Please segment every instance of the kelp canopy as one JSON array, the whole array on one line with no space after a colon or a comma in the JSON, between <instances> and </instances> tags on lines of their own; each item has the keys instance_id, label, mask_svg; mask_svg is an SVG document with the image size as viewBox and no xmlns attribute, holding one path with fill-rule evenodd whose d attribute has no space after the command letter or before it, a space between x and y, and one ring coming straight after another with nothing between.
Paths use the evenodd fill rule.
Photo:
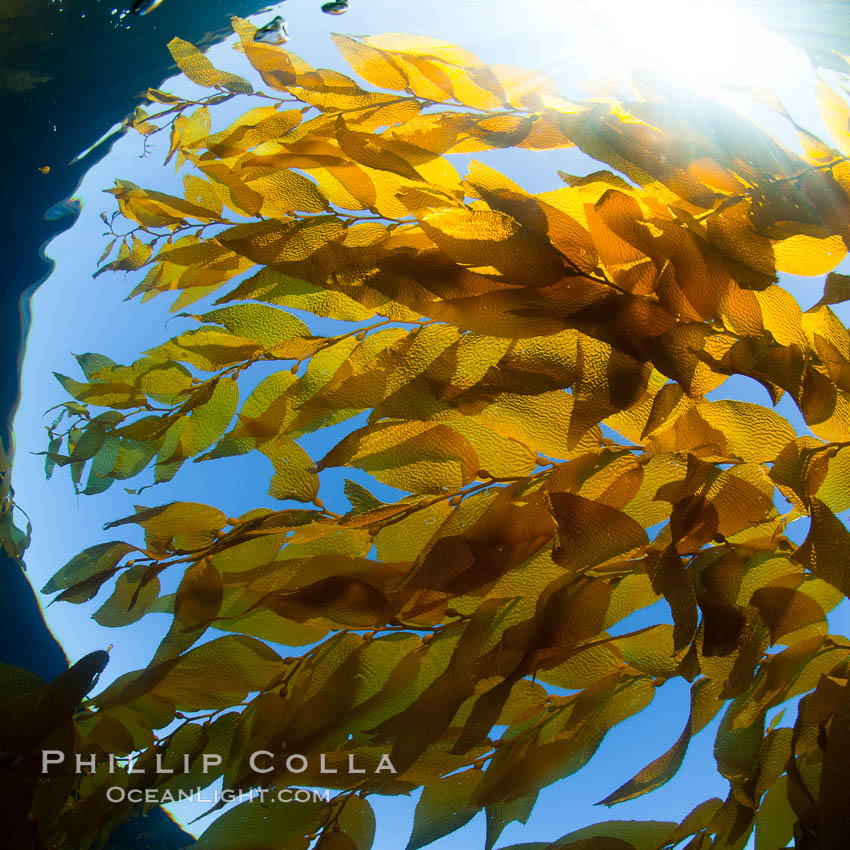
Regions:
<instances>
[{"instance_id":1,"label":"kelp canopy","mask_svg":"<svg viewBox=\"0 0 850 850\"><path fill-rule=\"evenodd\" d=\"M399 35L334 40L366 85L253 39L254 27L234 18L242 52L265 83L262 93L177 38L169 46L185 75L211 92L191 102L155 89L133 123L142 135L171 130L169 159L185 169L183 198L118 180L113 193L129 230L108 249L102 270L141 272L132 294L146 299L173 291L176 312L206 298L195 328L168 340L127 366L96 353L79 356L83 379L58 376L71 397L52 427L48 463L68 466L78 490L91 495L152 468L155 483L171 480L185 463L261 452L274 467L268 495L288 503L229 518L214 506L184 502L148 507L112 523L117 536L74 557L44 589L79 604L112 587L95 619L119 628L151 612L173 612L173 624L145 669L125 674L86 702L65 747L102 758L140 752L137 771L59 777L70 798L41 819L42 835L87 846L135 807L106 799L109 785L175 792L223 780L224 789L330 786L333 800L289 806L244 802L217 818L196 846L369 850L375 829L368 796L423 790L407 850L421 847L486 811L488 850L510 821L526 821L541 788L582 768L611 728L651 704L656 690L676 676L691 682L691 711L668 750L602 802L609 806L654 790L676 774L692 736L723 711L714 753L730 794L701 804L680 823L611 821L525 848L566 847L599 850L742 848L756 825L758 846L844 847L847 827L848 638L828 634L827 615L850 591L850 534L836 515L850 507L850 336L829 306L850 298L850 278L831 272L846 254L850 221L850 108L823 82L818 100L831 140L799 128L800 155L716 103L689 106L649 93L639 102L568 102L538 73L485 64L455 45ZM547 150L575 146L600 163L600 169L535 195L477 160L461 176L446 155L509 148ZM714 394L732 374L758 382L775 402L788 393L811 430L802 435L772 408ZM335 513L319 498L324 469L360 469L388 488L347 482L348 511ZM805 312L776 280L778 273L824 277L820 302ZM322 458L309 456L299 439L366 413ZM672 619L623 634L619 622L663 597ZM239 97L252 107L223 130L211 132L216 106ZM354 323L334 337L316 334L293 311ZM768 711L802 694L794 728L767 722ZM281 365L245 395L239 384L270 361ZM272 773L260 773L248 757L259 749L276 753ZM168 569L182 576L175 594L160 594L159 576ZM809 536L798 547L784 531L806 517ZM188 753L189 774L156 775L154 764L181 765ZM310 757L306 773L287 769L287 754ZM203 773L203 754L222 754L221 767ZM32 726L46 735L53 727L34 710ZM195 645L210 627L229 634ZM318 754L339 773L320 775ZM376 770L388 752L396 772ZM284 658L277 645L307 649ZM350 755L366 774L347 773Z\"/></svg>"}]
</instances>

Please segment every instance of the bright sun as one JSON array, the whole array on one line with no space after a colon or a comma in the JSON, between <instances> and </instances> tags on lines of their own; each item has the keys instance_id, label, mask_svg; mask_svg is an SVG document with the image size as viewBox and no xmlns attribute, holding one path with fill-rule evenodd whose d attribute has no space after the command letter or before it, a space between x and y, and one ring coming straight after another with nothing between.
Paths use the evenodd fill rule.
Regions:
<instances>
[{"instance_id":1,"label":"bright sun","mask_svg":"<svg viewBox=\"0 0 850 850\"><path fill-rule=\"evenodd\" d=\"M804 53L769 31L726 0L578 0L578 6L587 17L589 26L629 73L647 69L703 93L717 93L715 89L775 85L797 69L807 67Z\"/></svg>"}]
</instances>

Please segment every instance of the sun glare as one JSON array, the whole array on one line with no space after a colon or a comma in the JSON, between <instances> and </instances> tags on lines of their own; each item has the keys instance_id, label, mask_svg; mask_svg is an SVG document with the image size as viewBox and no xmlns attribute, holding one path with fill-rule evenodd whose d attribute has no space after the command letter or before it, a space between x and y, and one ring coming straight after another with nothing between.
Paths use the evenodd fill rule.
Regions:
<instances>
[{"instance_id":1,"label":"sun glare","mask_svg":"<svg viewBox=\"0 0 850 850\"><path fill-rule=\"evenodd\" d=\"M597 30L597 35L629 74L647 70L663 76L675 83L709 94L719 89L773 85L800 67L807 67L804 53L768 30L730 3L718 0L643 0L639 3L628 0L579 0L581 7Z\"/></svg>"}]
</instances>

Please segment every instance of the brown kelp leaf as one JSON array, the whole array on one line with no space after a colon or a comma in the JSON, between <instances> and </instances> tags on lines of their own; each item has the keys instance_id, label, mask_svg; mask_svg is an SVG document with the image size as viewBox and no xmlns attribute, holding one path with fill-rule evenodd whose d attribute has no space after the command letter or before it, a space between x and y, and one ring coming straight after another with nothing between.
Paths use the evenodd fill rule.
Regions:
<instances>
[{"instance_id":1,"label":"brown kelp leaf","mask_svg":"<svg viewBox=\"0 0 850 850\"><path fill-rule=\"evenodd\" d=\"M812 312L822 306L842 303L850 299L850 276L843 274L832 272L826 276L823 294L820 300L810 308L807 312Z\"/></svg>"},{"instance_id":2,"label":"brown kelp leaf","mask_svg":"<svg viewBox=\"0 0 850 850\"><path fill-rule=\"evenodd\" d=\"M813 498L810 503L811 511L811 524L807 538L793 555L792 559L835 587L846 595L850 595L850 573L847 568L850 557L850 533L826 505L817 498Z\"/></svg>"},{"instance_id":3,"label":"brown kelp leaf","mask_svg":"<svg viewBox=\"0 0 850 850\"><path fill-rule=\"evenodd\" d=\"M558 526L558 547L554 553L555 560L568 570L579 570L598 564L649 544L643 528L627 515L618 510L571 493L550 491L547 495L548 507Z\"/></svg>"},{"instance_id":4,"label":"brown kelp leaf","mask_svg":"<svg viewBox=\"0 0 850 850\"><path fill-rule=\"evenodd\" d=\"M782 642L781 638L790 633L807 626L822 622L825 633L826 627L826 615L820 605L808 595L787 587L777 586L767 586L756 590L752 595L751 604L757 608L769 629L772 643Z\"/></svg>"},{"instance_id":5,"label":"brown kelp leaf","mask_svg":"<svg viewBox=\"0 0 850 850\"><path fill-rule=\"evenodd\" d=\"M61 723L65 723L78 710L79 704L94 685L110 658L105 651L95 651L83 657L53 681L39 688L12 698L2 704L3 725L0 734L0 750L8 754L26 754L37 748Z\"/></svg>"},{"instance_id":6,"label":"brown kelp leaf","mask_svg":"<svg viewBox=\"0 0 850 850\"><path fill-rule=\"evenodd\" d=\"M844 779L846 775L848 755L850 751L850 688L845 684L842 690L842 694L831 720L829 734L821 773L818 812L818 835L824 850L837 850L845 843L850 823L848 815L848 788Z\"/></svg>"},{"instance_id":7,"label":"brown kelp leaf","mask_svg":"<svg viewBox=\"0 0 850 850\"><path fill-rule=\"evenodd\" d=\"M111 575L123 557L136 548L126 543L115 541L95 545L86 549L77 555L51 577L40 592L47 594L73 587L96 576L107 574Z\"/></svg>"},{"instance_id":8,"label":"brown kelp leaf","mask_svg":"<svg viewBox=\"0 0 850 850\"><path fill-rule=\"evenodd\" d=\"M686 647L693 638L698 623L697 602L692 580L685 567L680 556L672 547L667 547L663 553L652 552L647 556L646 566L654 590L665 597L670 607L674 623L674 652Z\"/></svg>"},{"instance_id":9,"label":"brown kelp leaf","mask_svg":"<svg viewBox=\"0 0 850 850\"><path fill-rule=\"evenodd\" d=\"M218 613L223 600L223 588L221 576L211 560L204 558L187 568L177 589L174 602L174 618L167 634L161 642L151 662L155 665L179 654L190 647L212 622Z\"/></svg>"},{"instance_id":10,"label":"brown kelp leaf","mask_svg":"<svg viewBox=\"0 0 850 850\"><path fill-rule=\"evenodd\" d=\"M707 679L701 679L691 687L691 711L686 725L680 737L669 750L644 768L630 780L599 803L608 806L641 796L660 787L673 778L682 763L692 736L705 727L722 707L723 703L719 696L720 684Z\"/></svg>"}]
</instances>

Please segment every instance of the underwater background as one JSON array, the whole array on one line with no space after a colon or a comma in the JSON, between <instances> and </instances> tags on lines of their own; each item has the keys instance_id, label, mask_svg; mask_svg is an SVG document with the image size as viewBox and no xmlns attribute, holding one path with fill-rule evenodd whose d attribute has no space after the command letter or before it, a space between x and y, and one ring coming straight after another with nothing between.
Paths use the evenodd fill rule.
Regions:
<instances>
[{"instance_id":1,"label":"underwater background","mask_svg":"<svg viewBox=\"0 0 850 850\"><path fill-rule=\"evenodd\" d=\"M340 67L328 33L372 34L387 31L412 32L449 40L475 51L486 61L540 67L562 47L560 74L577 85L604 70L600 47L595 68L592 42L601 36L570 23L567 7L578 15L576 4L501 2L438 2L353 0L345 15L328 19L314 0L293 0L268 6L242 0L166 0L144 16L129 15L117 0L2 0L0 11L0 108L2 116L3 264L0 405L10 432L23 368L25 391L15 424L15 487L17 503L33 517L33 543L25 560L36 587L99 532L104 522L132 510L133 499L123 494L76 499L66 478L44 483L43 459L30 454L44 449L43 411L64 396L49 376L52 370L70 373L71 352L106 351L122 363L161 334L169 315L158 305L143 310L124 304L125 291L118 281L91 277L105 242L99 214L111 199L99 194L117 178L144 180L159 172L164 155L161 144L148 152L137 135L108 134L137 106L141 93L177 72L165 45L175 35L213 52L220 67L226 67L231 14L248 18L260 26L281 13L287 18L291 50L319 66ZM592 764L571 781L568 798L561 782L547 788L528 827L511 826L502 840L535 840L600 817L590 806L612 786L605 765L614 764L625 779L657 754L660 734L668 738L664 717L679 717L687 704L687 688L670 687L649 712L612 731ZM53 635L45 627L38 598L19 566L0 551L0 659L51 679L90 649L105 648L109 635L79 621L88 614L75 606L48 612ZM792 38L828 60L836 44L850 53L847 3L790 4L753 2L739 5L773 28L776 37ZM694 742L676 784L617 809L621 817L683 817L694 803L722 790L711 756L712 724ZM556 168L582 168L572 152L499 159L531 192L550 188ZM116 831L107 847L180 847L188 839L171 821L157 814L155 822ZM403 846L413 808L391 800L379 814L378 850ZM156 643L160 634L140 632L132 640L118 636L103 683L147 660L137 641ZM255 502L259 486L232 477L217 495L219 505L234 514ZM186 498L215 484L195 470L156 499ZM479 840L480 819L432 846L447 850ZM802 48L787 46L787 62L804 72L808 61ZM187 825L201 811L178 811L178 821L197 835L204 824ZM832 630L847 632L847 608L829 617ZM805 307L816 301L816 294L791 288ZM23 339L32 325L34 332L24 354ZM709 75L693 84L714 85ZM734 67L733 79L748 71Z\"/></svg>"}]
</instances>

